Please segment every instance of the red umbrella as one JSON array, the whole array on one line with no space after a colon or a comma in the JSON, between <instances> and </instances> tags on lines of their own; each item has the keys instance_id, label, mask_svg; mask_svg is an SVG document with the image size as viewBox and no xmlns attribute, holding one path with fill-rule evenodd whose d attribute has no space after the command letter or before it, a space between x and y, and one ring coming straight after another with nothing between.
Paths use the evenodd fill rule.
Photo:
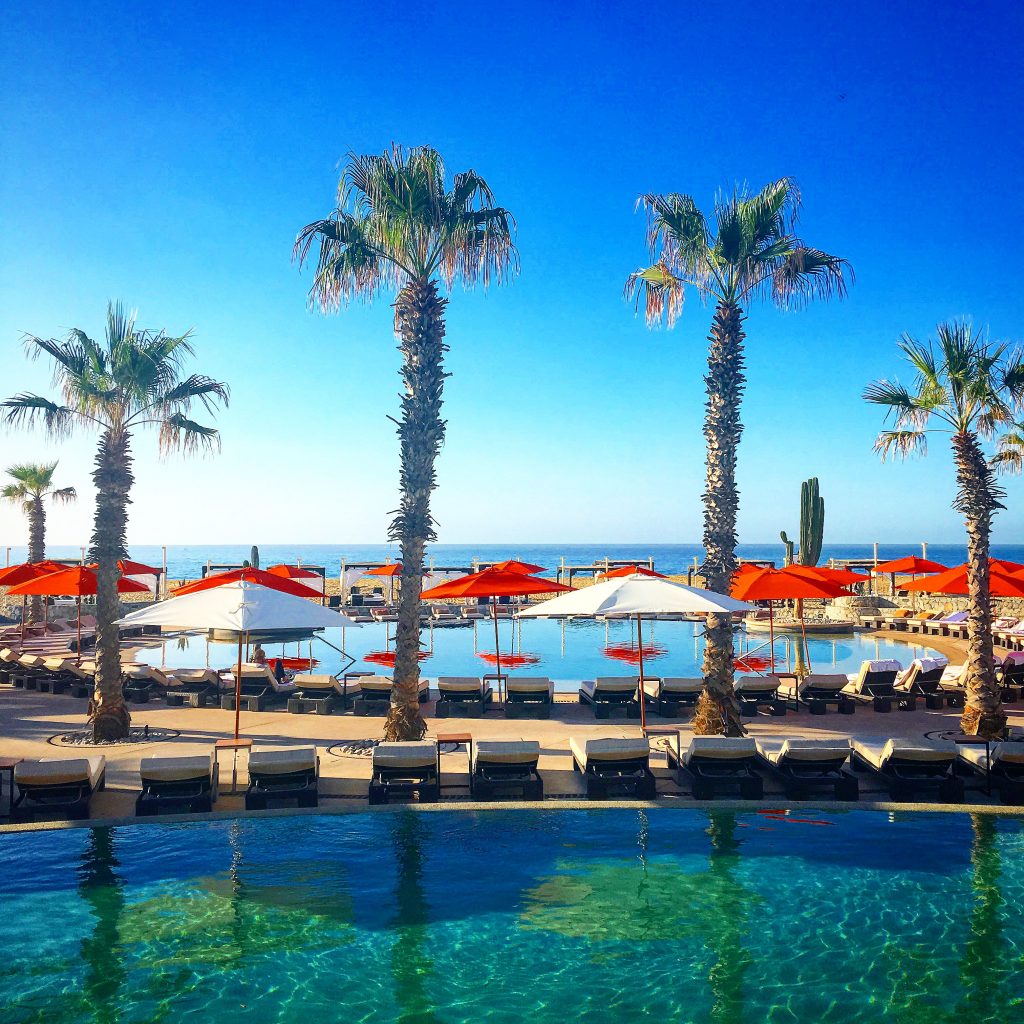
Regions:
<instances>
[{"instance_id":1,"label":"red umbrella","mask_svg":"<svg viewBox=\"0 0 1024 1024\"><path fill-rule=\"evenodd\" d=\"M757 572L748 572L734 579L730 594L735 599L748 601L763 600L769 601L769 613L771 664L774 671L774 626L772 601L779 599L829 599L841 596L852 596L851 592L834 583L780 570L762 569ZM810 662L804 619L801 612L800 620L802 638L808 666Z\"/></svg>"},{"instance_id":2,"label":"red umbrella","mask_svg":"<svg viewBox=\"0 0 1024 1024\"><path fill-rule=\"evenodd\" d=\"M495 653L498 676L501 676L501 659L498 629L497 598L503 596L525 596L531 594L569 592L572 588L548 579L497 569L492 567L439 585L422 592L421 597L426 600L487 597L491 599L495 636Z\"/></svg>"},{"instance_id":3,"label":"red umbrella","mask_svg":"<svg viewBox=\"0 0 1024 1024\"><path fill-rule=\"evenodd\" d=\"M265 571L271 574L290 579L315 579L320 577L320 574L312 570L304 569L300 566L294 566L283 564L271 566Z\"/></svg>"},{"instance_id":4,"label":"red umbrella","mask_svg":"<svg viewBox=\"0 0 1024 1024\"><path fill-rule=\"evenodd\" d=\"M871 571L875 574L903 574L916 575L945 572L948 566L914 555L901 558L877 564Z\"/></svg>"},{"instance_id":5,"label":"red umbrella","mask_svg":"<svg viewBox=\"0 0 1024 1024\"><path fill-rule=\"evenodd\" d=\"M162 569L150 566L143 563L129 560L119 560L117 564L123 575L129 576L140 575L147 575L158 576L162 574Z\"/></svg>"},{"instance_id":6,"label":"red umbrella","mask_svg":"<svg viewBox=\"0 0 1024 1024\"><path fill-rule=\"evenodd\" d=\"M403 568L402 563L389 563L389 564L377 567L366 571L364 575L386 577L396 577L401 575Z\"/></svg>"},{"instance_id":7,"label":"red umbrella","mask_svg":"<svg viewBox=\"0 0 1024 1024\"><path fill-rule=\"evenodd\" d=\"M807 578L822 580L844 586L869 581L870 575L856 573L850 570L832 568L824 566L806 566L796 563L784 567L780 571Z\"/></svg>"},{"instance_id":8,"label":"red umbrella","mask_svg":"<svg viewBox=\"0 0 1024 1024\"><path fill-rule=\"evenodd\" d=\"M544 571L542 566L516 560L509 560L496 563L490 567L495 570L518 573L525 575L529 575Z\"/></svg>"},{"instance_id":9,"label":"red umbrella","mask_svg":"<svg viewBox=\"0 0 1024 1024\"><path fill-rule=\"evenodd\" d=\"M59 571L40 576L11 589L8 593L22 595L43 595L47 596L66 595L75 596L77 608L77 659L81 662L81 596L97 594L97 578L95 570L81 566L71 568L64 567ZM121 576L117 583L117 593L143 592L149 593L149 587Z\"/></svg>"},{"instance_id":10,"label":"red umbrella","mask_svg":"<svg viewBox=\"0 0 1024 1024\"><path fill-rule=\"evenodd\" d=\"M663 574L659 573L648 567L637 565L619 567L602 574L601 575L606 579L625 577L632 575L638 575L661 578L668 578Z\"/></svg>"},{"instance_id":11,"label":"red umbrella","mask_svg":"<svg viewBox=\"0 0 1024 1024\"><path fill-rule=\"evenodd\" d=\"M912 592L926 592L953 595L964 595L968 593L968 567L964 564L947 570L942 573L905 584L902 589ZM990 562L990 593L996 597L1024 597L1024 580L1017 575L1013 575L1002 569L994 562Z\"/></svg>"},{"instance_id":12,"label":"red umbrella","mask_svg":"<svg viewBox=\"0 0 1024 1024\"><path fill-rule=\"evenodd\" d=\"M323 597L319 592L286 578L256 568L241 568L211 575L199 580L180 586L173 591L174 596L180 596L218 587L228 583L242 581L258 584L274 590L300 597L313 598L319 601Z\"/></svg>"},{"instance_id":13,"label":"red umbrella","mask_svg":"<svg viewBox=\"0 0 1024 1024\"><path fill-rule=\"evenodd\" d=\"M57 572L67 568L64 564L46 560L35 563L22 563L7 567L0 571L0 585L9 587L13 587L50 573ZM20 639L23 644L25 638L27 597L23 594Z\"/></svg>"}]
</instances>

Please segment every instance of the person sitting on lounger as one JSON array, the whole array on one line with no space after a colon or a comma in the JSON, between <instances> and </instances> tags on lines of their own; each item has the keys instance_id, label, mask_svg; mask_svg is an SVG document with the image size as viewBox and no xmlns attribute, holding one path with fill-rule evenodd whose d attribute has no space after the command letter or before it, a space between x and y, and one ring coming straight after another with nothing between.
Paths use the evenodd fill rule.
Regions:
<instances>
[{"instance_id":1,"label":"person sitting on lounger","mask_svg":"<svg viewBox=\"0 0 1024 1024\"><path fill-rule=\"evenodd\" d=\"M267 656L261 644L257 644L251 655L251 663L259 665L263 665L267 663Z\"/></svg>"}]
</instances>

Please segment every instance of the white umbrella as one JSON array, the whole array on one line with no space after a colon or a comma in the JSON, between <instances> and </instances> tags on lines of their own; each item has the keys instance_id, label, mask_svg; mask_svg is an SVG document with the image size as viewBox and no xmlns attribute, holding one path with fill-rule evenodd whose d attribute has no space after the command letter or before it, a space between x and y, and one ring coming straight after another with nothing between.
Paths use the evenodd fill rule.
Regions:
<instances>
[{"instance_id":1,"label":"white umbrella","mask_svg":"<svg viewBox=\"0 0 1024 1024\"><path fill-rule=\"evenodd\" d=\"M637 619L640 664L639 671L641 726L646 725L643 686L642 616L679 613L705 613L730 614L751 609L752 605L718 593L688 586L664 579L637 574L613 579L552 598L518 613L520 617L561 617L631 616Z\"/></svg>"},{"instance_id":2,"label":"white umbrella","mask_svg":"<svg viewBox=\"0 0 1024 1024\"><path fill-rule=\"evenodd\" d=\"M214 629L238 634L238 664L236 672L235 736L238 737L243 637L248 633L338 627L359 627L358 623L344 615L325 608L309 600L246 581L235 581L226 584L174 598L132 613L118 620L118 625L152 625L175 629Z\"/></svg>"}]
</instances>

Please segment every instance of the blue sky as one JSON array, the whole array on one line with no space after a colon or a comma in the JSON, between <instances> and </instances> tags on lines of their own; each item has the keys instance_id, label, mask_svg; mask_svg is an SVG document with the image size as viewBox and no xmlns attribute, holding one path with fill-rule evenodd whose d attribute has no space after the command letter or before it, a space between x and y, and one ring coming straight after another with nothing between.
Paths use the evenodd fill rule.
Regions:
<instances>
[{"instance_id":1,"label":"blue sky","mask_svg":"<svg viewBox=\"0 0 1024 1024\"><path fill-rule=\"evenodd\" d=\"M1023 9L1008 3L787 4L766 9L762 3L518 6L400 4L8 5L0 34L0 87L5 109L0 161L0 350L3 394L48 387L46 367L24 361L20 332L56 335L75 325L99 333L108 297L137 306L143 326L194 330L198 368L233 386L218 458L158 461L155 437L139 436L130 542L381 542L397 498L397 443L386 415L397 410L398 363L387 300L325 318L306 309L307 279L289 261L296 230L330 210L339 162L347 151L380 151L392 141L434 144L452 169L476 168L518 220L522 275L507 288L453 294L448 322L447 443L441 457L435 509L443 542L697 541L701 532L703 370L711 311L692 295L676 329L650 331L621 296L626 274L644 261L643 220L633 207L640 191L687 191L706 209L719 188L795 175L805 196L801 229L809 243L849 258L858 277L849 299L790 314L756 306L747 320L749 377L740 463L742 541L768 541L798 525L799 480L817 474L828 505L826 541L961 541L950 460L941 438L925 461L882 466L870 448L881 419L858 398L866 381L900 371L894 343L903 330L925 337L939 319L969 315L999 338L1022 339L1024 297L1018 285L1022 196L1013 183L1024 156L1020 122ZM79 485L84 500L50 519L53 542L83 544L90 533L92 437L53 446L36 434L0 434L0 462L60 457L60 482ZM1014 479L994 536L1005 544L1021 538L1021 481ZM0 510L0 543L23 543L24 525L14 509Z\"/></svg>"}]
</instances>

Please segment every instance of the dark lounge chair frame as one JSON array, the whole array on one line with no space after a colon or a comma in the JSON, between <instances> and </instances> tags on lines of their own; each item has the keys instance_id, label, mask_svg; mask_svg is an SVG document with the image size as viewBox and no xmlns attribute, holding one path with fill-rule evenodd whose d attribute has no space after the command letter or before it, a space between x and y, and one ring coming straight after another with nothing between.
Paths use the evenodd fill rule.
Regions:
<instances>
[{"instance_id":1,"label":"dark lounge chair frame","mask_svg":"<svg viewBox=\"0 0 1024 1024\"><path fill-rule=\"evenodd\" d=\"M135 809L136 816L150 816L166 813L205 813L211 811L216 794L211 775L205 777L189 780L176 781L142 780L142 791L137 798Z\"/></svg>"},{"instance_id":2,"label":"dark lounge chair frame","mask_svg":"<svg viewBox=\"0 0 1024 1024\"><path fill-rule=\"evenodd\" d=\"M85 820L89 818L90 802L94 793L105 789L105 774L106 770L105 765L94 788L90 784L88 780L62 785L46 786L18 787L18 795L12 802L10 818L12 822L22 822L33 821L37 813L48 812L61 812L69 820Z\"/></svg>"},{"instance_id":3,"label":"dark lounge chair frame","mask_svg":"<svg viewBox=\"0 0 1024 1024\"><path fill-rule=\"evenodd\" d=\"M526 691L510 691L506 686L504 711L506 718L527 718L550 719L553 700L550 690Z\"/></svg>"},{"instance_id":4,"label":"dark lounge chair frame","mask_svg":"<svg viewBox=\"0 0 1024 1024\"><path fill-rule=\"evenodd\" d=\"M250 768L250 780L245 796L245 806L247 810L261 810L266 808L268 800L295 800L299 807L317 807L319 802L318 782L319 778L319 756L314 767L287 773L261 773Z\"/></svg>"},{"instance_id":5,"label":"dark lounge chair frame","mask_svg":"<svg viewBox=\"0 0 1024 1024\"><path fill-rule=\"evenodd\" d=\"M666 693L659 690L659 696L655 697L644 693L645 706L661 717L668 718L679 718L684 717L684 709L691 712L695 709L700 696L701 691L691 693L670 691Z\"/></svg>"},{"instance_id":6,"label":"dark lounge chair frame","mask_svg":"<svg viewBox=\"0 0 1024 1024\"><path fill-rule=\"evenodd\" d=\"M940 802L962 803L964 799L964 783L955 770L956 759L951 763L922 761L911 759L890 758L883 768L877 769L854 749L850 759L854 771L871 771L887 781L890 798L894 801L909 801L921 794L936 796Z\"/></svg>"},{"instance_id":7,"label":"dark lounge chair frame","mask_svg":"<svg viewBox=\"0 0 1024 1024\"><path fill-rule=\"evenodd\" d=\"M485 683L481 689L461 691L440 691L435 706L435 714L437 718L456 717L482 717L493 702L493 689Z\"/></svg>"},{"instance_id":8,"label":"dark lounge chair frame","mask_svg":"<svg viewBox=\"0 0 1024 1024\"><path fill-rule=\"evenodd\" d=\"M772 690L746 690L740 689L734 690L735 696L739 705L741 717L756 717L761 707L766 705L772 717L784 717L787 712L787 701L779 696L779 688L782 680L776 679L776 687Z\"/></svg>"},{"instance_id":9,"label":"dark lounge chair frame","mask_svg":"<svg viewBox=\"0 0 1024 1024\"><path fill-rule=\"evenodd\" d=\"M219 687L212 682L207 681L200 683L182 683L167 692L165 696L165 701L168 706L202 708L217 704L220 692Z\"/></svg>"},{"instance_id":10,"label":"dark lounge chair frame","mask_svg":"<svg viewBox=\"0 0 1024 1024\"><path fill-rule=\"evenodd\" d=\"M432 766L412 767L397 767L383 766L374 768L369 790L369 803L373 805L388 804L393 796L407 802L418 796L420 802L437 802L440 798L440 774L436 761Z\"/></svg>"},{"instance_id":11,"label":"dark lounge chair frame","mask_svg":"<svg viewBox=\"0 0 1024 1024\"><path fill-rule=\"evenodd\" d=\"M844 767L849 757L822 757L812 760L801 758L776 764L765 758L759 758L761 767L765 768L782 783L787 798L798 800L806 799L812 791L831 790L834 799L838 801L857 801L859 797L859 781L850 769Z\"/></svg>"},{"instance_id":12,"label":"dark lounge chair frame","mask_svg":"<svg viewBox=\"0 0 1024 1024\"><path fill-rule=\"evenodd\" d=\"M914 696L923 696L926 708L930 710L941 710L947 703L952 706L952 699L942 690L941 683L945 668L945 664L924 673L919 673L912 686L909 690L896 689L897 695L901 692Z\"/></svg>"},{"instance_id":13,"label":"dark lounge chair frame","mask_svg":"<svg viewBox=\"0 0 1024 1024\"><path fill-rule=\"evenodd\" d=\"M343 711L353 706L355 698L348 694L348 680L343 678L342 683L343 692L339 693L336 689L326 690L322 687L305 689L300 683L298 689L288 696L287 707L288 712L294 714L303 714L310 711L318 715L331 715L335 707L341 707Z\"/></svg>"},{"instance_id":14,"label":"dark lounge chair frame","mask_svg":"<svg viewBox=\"0 0 1024 1024\"><path fill-rule=\"evenodd\" d=\"M899 710L910 711L916 711L916 698L913 693L901 692L895 688L896 679L898 674L894 671L888 671L875 673L886 677L885 681L874 681L866 680L862 686L860 692L854 697L865 701L870 699L874 711L880 713L890 713L894 703Z\"/></svg>"},{"instance_id":15,"label":"dark lounge chair frame","mask_svg":"<svg viewBox=\"0 0 1024 1024\"><path fill-rule=\"evenodd\" d=\"M798 705L806 704L811 715L825 715L829 705L835 705L838 713L845 715L854 715L856 710L856 701L854 697L837 688L809 686L801 692L798 684L796 689Z\"/></svg>"},{"instance_id":16,"label":"dark lounge chair frame","mask_svg":"<svg viewBox=\"0 0 1024 1024\"><path fill-rule=\"evenodd\" d=\"M753 770L757 759L756 752L742 758L720 758L695 755L685 765L670 746L666 751L669 767L676 769L679 776L685 770L692 778L691 793L698 800L713 799L723 791L738 788L740 797L744 799L759 800L763 798L764 790L763 779Z\"/></svg>"},{"instance_id":17,"label":"dark lounge chair frame","mask_svg":"<svg viewBox=\"0 0 1024 1024\"><path fill-rule=\"evenodd\" d=\"M611 794L629 796L638 799L650 800L656 798L656 780L649 766L649 757L621 760L590 760L586 767L581 767L574 755L572 768L583 775L586 784L588 800L606 800Z\"/></svg>"},{"instance_id":18,"label":"dark lounge chair frame","mask_svg":"<svg viewBox=\"0 0 1024 1024\"><path fill-rule=\"evenodd\" d=\"M636 689L631 693L625 690L595 690L593 696L581 687L578 691L578 704L591 705L596 719L609 719L613 711L624 710L627 718L640 718L640 707Z\"/></svg>"},{"instance_id":19,"label":"dark lounge chair frame","mask_svg":"<svg viewBox=\"0 0 1024 1024\"><path fill-rule=\"evenodd\" d=\"M495 763L481 764L477 763L470 778L470 791L472 799L491 800L504 795L518 796L522 800L543 800L544 794L543 781L537 769L537 761L527 763L499 764Z\"/></svg>"}]
</instances>

